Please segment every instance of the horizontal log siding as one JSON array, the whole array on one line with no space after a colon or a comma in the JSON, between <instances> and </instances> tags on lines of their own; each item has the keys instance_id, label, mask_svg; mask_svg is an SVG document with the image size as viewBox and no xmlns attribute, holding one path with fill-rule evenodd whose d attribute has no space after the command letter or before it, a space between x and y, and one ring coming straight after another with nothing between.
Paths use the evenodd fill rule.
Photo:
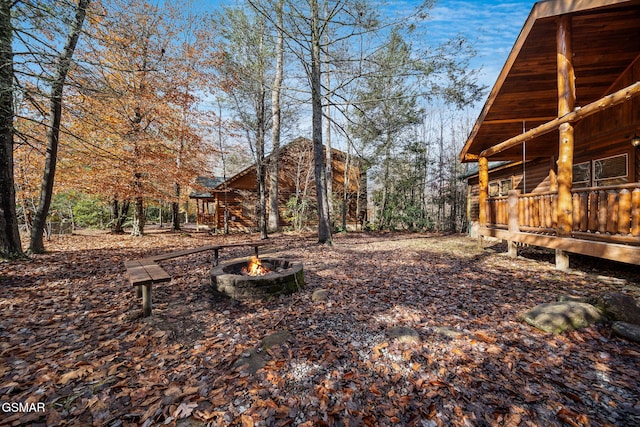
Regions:
<instances>
[{"instance_id":1,"label":"horizontal log siding","mask_svg":"<svg viewBox=\"0 0 640 427\"><path fill-rule=\"evenodd\" d=\"M523 173L522 166L514 175L514 189L519 190L523 193L536 193L549 191L550 187L550 179L549 177L552 160L547 158L543 159L540 159L526 163ZM526 187L523 177L526 176ZM493 178L490 174L490 182Z\"/></svg>"}]
</instances>

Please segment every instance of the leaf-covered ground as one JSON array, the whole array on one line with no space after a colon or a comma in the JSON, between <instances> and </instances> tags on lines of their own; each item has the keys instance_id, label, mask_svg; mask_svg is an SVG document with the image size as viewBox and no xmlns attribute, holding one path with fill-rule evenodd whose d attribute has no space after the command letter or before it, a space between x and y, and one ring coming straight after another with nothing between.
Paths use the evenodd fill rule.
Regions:
<instances>
[{"instance_id":1,"label":"leaf-covered ground","mask_svg":"<svg viewBox=\"0 0 640 427\"><path fill-rule=\"evenodd\" d=\"M349 234L336 236L333 248L316 245L313 235L278 235L263 252L304 262L306 288L294 295L243 304L213 295L209 283L211 254L196 254L160 263L174 279L153 289L154 315L140 319L141 304L127 280L123 261L148 255L207 244L256 238L251 236L216 237L201 233L162 233L150 234L141 239L97 233L53 237L48 254L33 256L30 260L0 264L0 425L191 426L564 426L640 426L640 346L614 336L606 324L556 336L537 331L517 320L520 311L567 294L593 296L608 290L622 291L640 299L640 281L636 266L614 265L583 259L572 274L555 271L552 254L527 248L517 261L504 256L500 246L481 250L467 237L417 234ZM44 405L44 411L12 412L16 403ZM249 255L250 248L222 251L223 259ZM312 301L312 294L321 288L329 291L326 301Z\"/></svg>"}]
</instances>

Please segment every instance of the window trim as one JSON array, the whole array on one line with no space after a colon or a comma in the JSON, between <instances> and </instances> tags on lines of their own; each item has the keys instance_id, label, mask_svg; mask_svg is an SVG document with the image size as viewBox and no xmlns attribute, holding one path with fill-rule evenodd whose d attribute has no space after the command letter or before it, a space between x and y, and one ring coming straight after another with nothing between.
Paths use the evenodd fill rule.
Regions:
<instances>
[{"instance_id":1,"label":"window trim","mask_svg":"<svg viewBox=\"0 0 640 427\"><path fill-rule=\"evenodd\" d=\"M588 171L589 173L588 180L582 181L578 181L572 180L572 187L581 186L588 187L592 186L592 179L593 181L592 172L592 168L593 168L592 164L592 160L576 163L573 166L574 169L576 166L585 165L585 164L589 165ZM573 177L575 178L575 174Z\"/></svg>"},{"instance_id":2,"label":"window trim","mask_svg":"<svg viewBox=\"0 0 640 427\"><path fill-rule=\"evenodd\" d=\"M592 160L593 186L600 186L597 184L603 181L626 178L628 183L629 171L629 160L628 153L623 153L621 154L615 155ZM625 175L615 176L603 178L596 178L595 174L596 168L596 162L603 161L608 159L612 159L618 157L625 157Z\"/></svg>"},{"instance_id":3,"label":"window trim","mask_svg":"<svg viewBox=\"0 0 640 427\"><path fill-rule=\"evenodd\" d=\"M574 169L577 165L589 164L589 181L578 181L572 180L572 188L590 187L605 186L608 184L600 185L598 184L604 181L626 178L628 183L629 181L630 173L629 156L627 152L626 152L604 157L596 158L573 164ZM614 158L623 156L625 159L625 163L626 175L596 179L595 175L596 162Z\"/></svg>"},{"instance_id":4,"label":"window trim","mask_svg":"<svg viewBox=\"0 0 640 427\"><path fill-rule=\"evenodd\" d=\"M508 182L510 183L510 189L513 189L513 177L508 177L510 178L496 179L489 182L487 190L488 197L503 197L508 195L508 191L504 191L503 183ZM492 195L491 187L496 188L497 186L497 191Z\"/></svg>"}]
</instances>

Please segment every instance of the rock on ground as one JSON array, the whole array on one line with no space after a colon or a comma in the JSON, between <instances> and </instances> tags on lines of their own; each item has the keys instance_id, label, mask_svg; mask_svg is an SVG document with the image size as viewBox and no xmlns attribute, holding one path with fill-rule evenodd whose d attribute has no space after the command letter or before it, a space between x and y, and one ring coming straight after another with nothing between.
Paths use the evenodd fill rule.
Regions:
<instances>
[{"instance_id":1,"label":"rock on ground","mask_svg":"<svg viewBox=\"0 0 640 427\"><path fill-rule=\"evenodd\" d=\"M327 301L329 296L329 291L326 289L320 289L315 291L314 291L312 295L312 301L317 302Z\"/></svg>"},{"instance_id":2,"label":"rock on ground","mask_svg":"<svg viewBox=\"0 0 640 427\"><path fill-rule=\"evenodd\" d=\"M594 303L609 319L633 324L640 325L640 306L634 298L625 294L617 292L609 292L603 294L594 301Z\"/></svg>"},{"instance_id":3,"label":"rock on ground","mask_svg":"<svg viewBox=\"0 0 640 427\"><path fill-rule=\"evenodd\" d=\"M620 336L628 339L635 342L640 342L640 325L633 324L624 322L617 321L612 323L612 328L615 333Z\"/></svg>"},{"instance_id":4,"label":"rock on ground","mask_svg":"<svg viewBox=\"0 0 640 427\"><path fill-rule=\"evenodd\" d=\"M386 335L402 343L418 343L420 340L420 336L418 332L412 328L403 326L399 326L397 327L393 327L386 330Z\"/></svg>"},{"instance_id":5,"label":"rock on ground","mask_svg":"<svg viewBox=\"0 0 640 427\"><path fill-rule=\"evenodd\" d=\"M605 320L604 316L593 306L586 303L567 301L542 304L522 313L520 317L527 323L543 331L557 334L569 330L580 329Z\"/></svg>"},{"instance_id":6,"label":"rock on ground","mask_svg":"<svg viewBox=\"0 0 640 427\"><path fill-rule=\"evenodd\" d=\"M250 374L253 375L260 369L264 367L266 363L264 356L264 352L274 346L283 344L294 338L290 331L282 330L266 336L261 340L257 347L250 349L241 355L241 357L237 359L233 365L233 369L244 370Z\"/></svg>"}]
</instances>

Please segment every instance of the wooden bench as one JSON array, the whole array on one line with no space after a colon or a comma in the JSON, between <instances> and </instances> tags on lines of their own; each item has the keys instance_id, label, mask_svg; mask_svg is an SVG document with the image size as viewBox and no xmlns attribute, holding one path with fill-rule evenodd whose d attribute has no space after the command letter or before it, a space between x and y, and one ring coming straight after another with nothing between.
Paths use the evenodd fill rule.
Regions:
<instances>
[{"instance_id":1,"label":"wooden bench","mask_svg":"<svg viewBox=\"0 0 640 427\"><path fill-rule=\"evenodd\" d=\"M238 243L202 246L195 248L176 251L135 260L131 260L125 261L125 265L131 285L136 287L136 293L137 297L142 297L143 317L150 316L152 311L152 302L151 293L152 285L171 281L171 277L157 262L202 252L214 250L214 266L219 265L219 256L220 250L225 248L246 247L253 247L256 258L260 252L258 248L267 244L267 242L262 242Z\"/></svg>"},{"instance_id":2,"label":"wooden bench","mask_svg":"<svg viewBox=\"0 0 640 427\"><path fill-rule=\"evenodd\" d=\"M154 260L148 259L130 260L125 262L130 283L137 289L136 293L138 297L142 296L143 314L144 317L151 315L152 300L151 299L151 289L153 284L168 282L172 279L168 273L161 268Z\"/></svg>"}]
</instances>

